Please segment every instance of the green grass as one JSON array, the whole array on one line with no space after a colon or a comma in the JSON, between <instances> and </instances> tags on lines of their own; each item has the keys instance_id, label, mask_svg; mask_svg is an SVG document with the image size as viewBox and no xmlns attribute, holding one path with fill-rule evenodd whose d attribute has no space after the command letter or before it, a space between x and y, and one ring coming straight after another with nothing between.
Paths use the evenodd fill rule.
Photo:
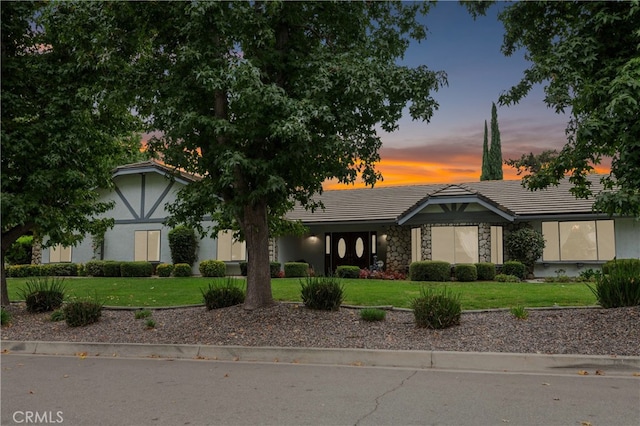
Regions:
<instances>
[{"instance_id":1,"label":"green grass","mask_svg":"<svg viewBox=\"0 0 640 426\"><path fill-rule=\"evenodd\" d=\"M409 308L412 300L420 295L421 287L426 286L438 288L446 286L453 291L461 294L462 309L508 308L519 305L528 307L571 306L587 306L596 304L596 298L584 283L514 283L480 282L460 283L456 282L442 283L429 283L402 281L343 279L345 298L343 304L366 306L390 305L396 307ZM201 290L215 279L198 277L160 278L92 278L80 277L65 280L67 299L96 296L107 306L152 307L198 304L203 302ZM282 301L300 301L300 278L295 278L272 279L272 293L275 300ZM7 278L10 300L18 300L19 289L25 286L26 279L20 278Z\"/></svg>"}]
</instances>

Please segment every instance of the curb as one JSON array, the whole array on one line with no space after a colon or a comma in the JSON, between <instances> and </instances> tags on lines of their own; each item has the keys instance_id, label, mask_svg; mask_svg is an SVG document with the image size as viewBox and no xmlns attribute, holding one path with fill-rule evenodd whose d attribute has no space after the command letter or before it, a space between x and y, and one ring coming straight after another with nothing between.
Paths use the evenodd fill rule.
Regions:
<instances>
[{"instance_id":1,"label":"curb","mask_svg":"<svg viewBox=\"0 0 640 426\"><path fill-rule=\"evenodd\" d=\"M30 341L2 341L2 354L47 355L93 357L150 358L231 361L267 363L280 363L349 366L452 370L466 370L490 372L531 373L569 373L585 375L594 374L599 375L610 374L636 376L640 373L640 356L603 356L558 354L552 355L534 354L468 352L354 349L224 346L196 345L86 343Z\"/></svg>"}]
</instances>

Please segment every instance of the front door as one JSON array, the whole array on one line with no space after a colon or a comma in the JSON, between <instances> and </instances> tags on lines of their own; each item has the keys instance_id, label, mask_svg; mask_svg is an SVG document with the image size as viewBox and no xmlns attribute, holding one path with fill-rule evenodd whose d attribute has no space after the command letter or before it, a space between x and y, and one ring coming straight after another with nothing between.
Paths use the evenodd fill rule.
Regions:
<instances>
[{"instance_id":1,"label":"front door","mask_svg":"<svg viewBox=\"0 0 640 426\"><path fill-rule=\"evenodd\" d=\"M335 273L337 266L346 265L357 266L362 269L369 268L372 262L372 254L376 254L376 247L371 245L376 241L375 233L369 232L344 232L327 234L326 243L331 249L326 251L325 262L326 273Z\"/></svg>"}]
</instances>

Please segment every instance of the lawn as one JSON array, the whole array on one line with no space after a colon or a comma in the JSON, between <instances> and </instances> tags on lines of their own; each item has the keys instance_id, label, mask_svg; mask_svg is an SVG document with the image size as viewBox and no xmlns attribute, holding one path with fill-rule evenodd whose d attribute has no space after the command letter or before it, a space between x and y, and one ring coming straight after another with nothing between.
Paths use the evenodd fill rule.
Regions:
<instances>
[{"instance_id":1,"label":"lawn","mask_svg":"<svg viewBox=\"0 0 640 426\"><path fill-rule=\"evenodd\" d=\"M461 295L461 301L463 310L494 308L506 308L519 305L530 307L571 306L587 306L596 304L596 298L584 283L509 283L487 282L460 283L456 282L442 283L349 279L343 279L345 297L344 304L366 306L390 305L396 307L409 307L411 300L419 295L422 287L448 288ZM198 277L180 278L102 278L75 277L64 280L68 298L77 297L96 296L107 306L144 307L158 307L194 304L202 303L201 290L207 287L215 279ZM272 279L272 292L275 300L284 301L300 301L300 279L294 278ZM11 301L19 300L19 289L24 286L27 278L8 278L7 283Z\"/></svg>"}]
</instances>

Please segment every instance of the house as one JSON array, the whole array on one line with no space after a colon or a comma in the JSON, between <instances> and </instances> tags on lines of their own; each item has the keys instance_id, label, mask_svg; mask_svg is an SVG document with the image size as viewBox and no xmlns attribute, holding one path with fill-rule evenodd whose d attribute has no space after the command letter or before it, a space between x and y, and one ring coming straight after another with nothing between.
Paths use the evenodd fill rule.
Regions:
<instances>
[{"instance_id":1,"label":"house","mask_svg":"<svg viewBox=\"0 0 640 426\"><path fill-rule=\"evenodd\" d=\"M546 243L542 258L535 265L534 274L539 277L556 276L559 270L570 276L578 275L581 270L598 267L612 258L640 258L640 222L632 218L610 217L592 211L593 200L575 199L569 192L570 184L565 182L545 190L532 192L522 187L520 181L503 180L450 184L397 186L326 191L317 197L326 208L312 213L298 206L286 216L292 220L299 220L309 228L309 234L303 237L284 236L270 242L271 260L282 262L305 260L318 272L330 273L340 265L355 265L365 268L376 264L388 270L404 272L413 260L444 260L453 263L492 262L499 265L507 260L503 243L509 233L521 227L531 227L543 233ZM171 179L172 170L154 160L118 167L113 174L114 189L102 191L102 200L114 200L115 208L108 213L115 219L115 225L98 244L88 238L76 248L54 247L43 254L43 262L68 261L84 263L91 259L146 260L153 262L171 262L167 233L171 230L162 224L168 214L165 205L174 201L179 188L194 181L197 177L182 174ZM198 260L218 259L226 262L231 273L239 272L239 262L246 259L245 243L234 240L230 232L220 232L215 239L206 237L200 241ZM602 189L597 174L590 177L595 192ZM194 274L199 270L196 262Z\"/></svg>"}]
</instances>

